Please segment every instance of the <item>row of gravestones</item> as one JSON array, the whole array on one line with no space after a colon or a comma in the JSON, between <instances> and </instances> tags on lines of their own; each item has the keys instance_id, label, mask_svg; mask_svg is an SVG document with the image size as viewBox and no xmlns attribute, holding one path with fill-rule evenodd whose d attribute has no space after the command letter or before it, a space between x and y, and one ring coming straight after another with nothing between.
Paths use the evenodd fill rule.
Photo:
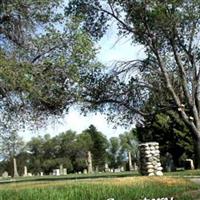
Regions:
<instances>
[{"instance_id":1,"label":"row of gravestones","mask_svg":"<svg viewBox=\"0 0 200 200\"><path fill-rule=\"evenodd\" d=\"M140 163L139 170L143 176L144 175L152 176L154 175L161 176L163 175L162 171L163 169L161 165L160 158L159 144L156 142L152 142L148 143L143 143L139 145L140 155ZM91 173L93 173L92 160L91 152L89 151L88 150L87 159L87 164L88 168L83 171L84 174ZM62 175L66 175L67 173L67 169L62 167L64 166L60 164L60 169L54 169L52 174L50 175L55 175L57 176ZM121 167L117 169L109 169L107 162L105 165L105 172L123 172L125 168ZM130 171L133 170L138 170L136 164L133 168L132 164L131 159L131 154L132 153L128 152L129 163L129 167ZM187 161L190 169L194 169L194 167L193 160L189 159L186 159L186 163ZM25 165L24 170L24 176L31 176L32 174L27 172L27 168ZM5 178L8 177L8 173L4 172L1 176ZM14 166L16 166L16 161L14 158ZM43 172L40 172L40 176L43 176ZM14 172L18 170L14 167ZM79 174L82 172L78 172Z\"/></svg>"},{"instance_id":2,"label":"row of gravestones","mask_svg":"<svg viewBox=\"0 0 200 200\"><path fill-rule=\"evenodd\" d=\"M84 169L83 173L85 174L89 173L93 173L92 160L91 152L89 151L88 150L87 159L87 169ZM62 175L66 175L68 170L61 165L60 164L60 169L54 169L52 174L51 172L50 175L55 175L57 176ZM124 170L124 168L122 167L115 169L111 169L109 168L107 162L105 165L105 172L123 172ZM129 165L129 169L130 171L135 170L137 170L137 167L135 163L133 168L131 158L131 154L132 153L128 152ZM14 157L13 161L14 167L14 177L18 177L19 175L18 176L16 160ZM24 166L24 175L22 176L32 176L32 175L30 172L29 174L26 166ZM4 178L8 177L8 173L6 172L5 171L2 175ZM38 174L36 175L43 176L44 173L42 172L41 172ZM78 172L79 174L82 172ZM96 171L98 171L97 169Z\"/></svg>"}]
</instances>

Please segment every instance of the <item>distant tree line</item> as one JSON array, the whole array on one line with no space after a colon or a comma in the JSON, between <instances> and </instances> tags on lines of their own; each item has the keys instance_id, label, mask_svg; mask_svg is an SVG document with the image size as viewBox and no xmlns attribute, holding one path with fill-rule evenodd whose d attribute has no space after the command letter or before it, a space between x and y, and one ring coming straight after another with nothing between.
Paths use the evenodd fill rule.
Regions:
<instances>
[{"instance_id":1,"label":"distant tree line","mask_svg":"<svg viewBox=\"0 0 200 200\"><path fill-rule=\"evenodd\" d=\"M107 163L109 167L114 169L123 166L125 170L129 170L128 159L128 152L131 152L132 162L137 164L139 155L138 148L138 144L141 142L156 141L160 143L161 159L164 168L166 163L166 154L170 152L175 167L183 166L185 159L190 158L194 159L194 146L188 130L183 123L175 113L171 112L167 115L159 113L151 119L146 119L144 127L139 124L138 123L136 128L119 135L119 137L111 137L109 140L104 134L97 130L95 126L91 125L79 134L71 130L69 130L53 137L48 134L31 138L31 140L25 144L22 139L14 132L11 138L7 140L2 140L0 144L1 150L0 154L3 159L0 163L0 174L7 170L13 176L13 158L15 157L17 161L18 173L23 176L24 170L24 166L27 166L29 172L36 174L43 171L46 175L50 173L61 165L68 170L68 173L73 173L87 169L87 153L89 150L92 154L92 162L94 171L103 171L105 168L105 163Z\"/></svg>"},{"instance_id":2,"label":"distant tree line","mask_svg":"<svg viewBox=\"0 0 200 200\"><path fill-rule=\"evenodd\" d=\"M65 167L69 173L73 173L87 169L87 153L89 150L92 154L92 162L94 171L103 171L105 167L106 162L110 168L118 168L119 166L123 166L128 169L127 163L128 157L128 151L131 151L132 155L133 162L137 161L137 139L133 132L127 132L122 134L118 137L113 137L109 139L102 133L97 130L95 126L91 125L89 128L83 131L79 134L71 130L69 130L53 137L48 134L41 136L34 137L22 147L20 147L20 151L16 154L11 156L8 152L1 152L4 159L0 162L0 173L7 171L13 176L13 165L12 158L15 157L17 161L18 173L23 176L24 170L24 166L27 166L29 172L36 174L43 172L46 174L52 173L53 169L59 168L59 165L63 165L64 169ZM6 146L6 143L0 145L2 145ZM21 141L20 137L17 138Z\"/></svg>"}]
</instances>

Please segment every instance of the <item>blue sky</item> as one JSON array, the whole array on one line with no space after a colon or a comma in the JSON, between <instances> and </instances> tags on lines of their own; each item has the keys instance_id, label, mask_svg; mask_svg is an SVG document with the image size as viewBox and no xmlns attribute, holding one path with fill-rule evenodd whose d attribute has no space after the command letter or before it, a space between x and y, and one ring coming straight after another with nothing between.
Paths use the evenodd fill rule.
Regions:
<instances>
[{"instance_id":1,"label":"blue sky","mask_svg":"<svg viewBox=\"0 0 200 200\"><path fill-rule=\"evenodd\" d=\"M34 136L39 135L49 134L53 136L57 134L70 129L75 131L79 133L83 130L89 127L90 123L96 126L98 130L105 134L109 138L114 136L118 136L121 133L130 129L135 126L133 124L127 129L119 126L114 130L114 124L106 122L106 116L100 113L94 114L89 114L85 117L79 114L78 110L72 108L67 115L63 119L59 120L60 123L49 124L47 127L31 132L27 130L19 134L23 136L27 140ZM113 22L113 24L106 34L97 45L100 49L97 57L99 61L108 66L112 64L116 61L124 61L136 59L144 57L144 52L142 46L131 45L131 41L130 38L118 38L116 31L116 27Z\"/></svg>"}]
</instances>

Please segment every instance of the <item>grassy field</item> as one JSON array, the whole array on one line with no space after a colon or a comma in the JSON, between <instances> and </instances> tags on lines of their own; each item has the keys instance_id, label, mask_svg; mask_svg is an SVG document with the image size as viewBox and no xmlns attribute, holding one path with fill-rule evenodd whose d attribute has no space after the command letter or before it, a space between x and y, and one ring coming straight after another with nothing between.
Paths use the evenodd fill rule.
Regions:
<instances>
[{"instance_id":1,"label":"grassy field","mask_svg":"<svg viewBox=\"0 0 200 200\"><path fill-rule=\"evenodd\" d=\"M145 198L150 198L173 197L177 200L194 200L200 198L200 186L193 183L187 180L182 178L164 177L128 177L124 178L109 178L105 179L101 178L97 179L80 180L50 181L13 183L0 185L0 200L68 200L106 200L110 198L114 198L116 200L141 200Z\"/></svg>"},{"instance_id":2,"label":"grassy field","mask_svg":"<svg viewBox=\"0 0 200 200\"><path fill-rule=\"evenodd\" d=\"M199 176L200 178L200 169L196 170L186 170L182 171L170 172L164 173L165 175L170 176Z\"/></svg>"},{"instance_id":3,"label":"grassy field","mask_svg":"<svg viewBox=\"0 0 200 200\"><path fill-rule=\"evenodd\" d=\"M103 173L85 174L69 174L65 176L42 176L24 177L20 177L13 179L14 178L1 179L0 181L0 185L1 183L20 182L39 181L48 181L67 180L88 179L88 178L92 179L101 178L107 178L126 177L133 177L140 176L140 174L136 171L133 171L131 172L110 173ZM199 176L200 178L200 170L184 170L186 171L168 172L163 174L166 176L181 176L179 177L188 176Z\"/></svg>"}]
</instances>

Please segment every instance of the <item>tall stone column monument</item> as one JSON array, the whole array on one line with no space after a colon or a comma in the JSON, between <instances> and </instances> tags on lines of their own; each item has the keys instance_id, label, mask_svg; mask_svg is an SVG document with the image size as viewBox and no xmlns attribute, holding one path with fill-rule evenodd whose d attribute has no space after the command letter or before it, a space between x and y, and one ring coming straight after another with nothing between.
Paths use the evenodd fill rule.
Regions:
<instances>
[{"instance_id":1,"label":"tall stone column monument","mask_svg":"<svg viewBox=\"0 0 200 200\"><path fill-rule=\"evenodd\" d=\"M28 175L27 166L24 166L24 175L22 176L27 176Z\"/></svg>"},{"instance_id":2,"label":"tall stone column monument","mask_svg":"<svg viewBox=\"0 0 200 200\"><path fill-rule=\"evenodd\" d=\"M92 158L91 153L92 152L88 151L87 156L87 163L88 167L87 165L88 169L88 173L92 173L93 172L92 167Z\"/></svg>"},{"instance_id":3,"label":"tall stone column monument","mask_svg":"<svg viewBox=\"0 0 200 200\"><path fill-rule=\"evenodd\" d=\"M131 153L132 152L128 151L128 155L129 167L129 171L133 171L133 169L132 160Z\"/></svg>"},{"instance_id":4,"label":"tall stone column monument","mask_svg":"<svg viewBox=\"0 0 200 200\"><path fill-rule=\"evenodd\" d=\"M14 172L14 177L18 177L19 175L17 169L17 165L16 160L17 159L13 158L13 162Z\"/></svg>"}]
</instances>

